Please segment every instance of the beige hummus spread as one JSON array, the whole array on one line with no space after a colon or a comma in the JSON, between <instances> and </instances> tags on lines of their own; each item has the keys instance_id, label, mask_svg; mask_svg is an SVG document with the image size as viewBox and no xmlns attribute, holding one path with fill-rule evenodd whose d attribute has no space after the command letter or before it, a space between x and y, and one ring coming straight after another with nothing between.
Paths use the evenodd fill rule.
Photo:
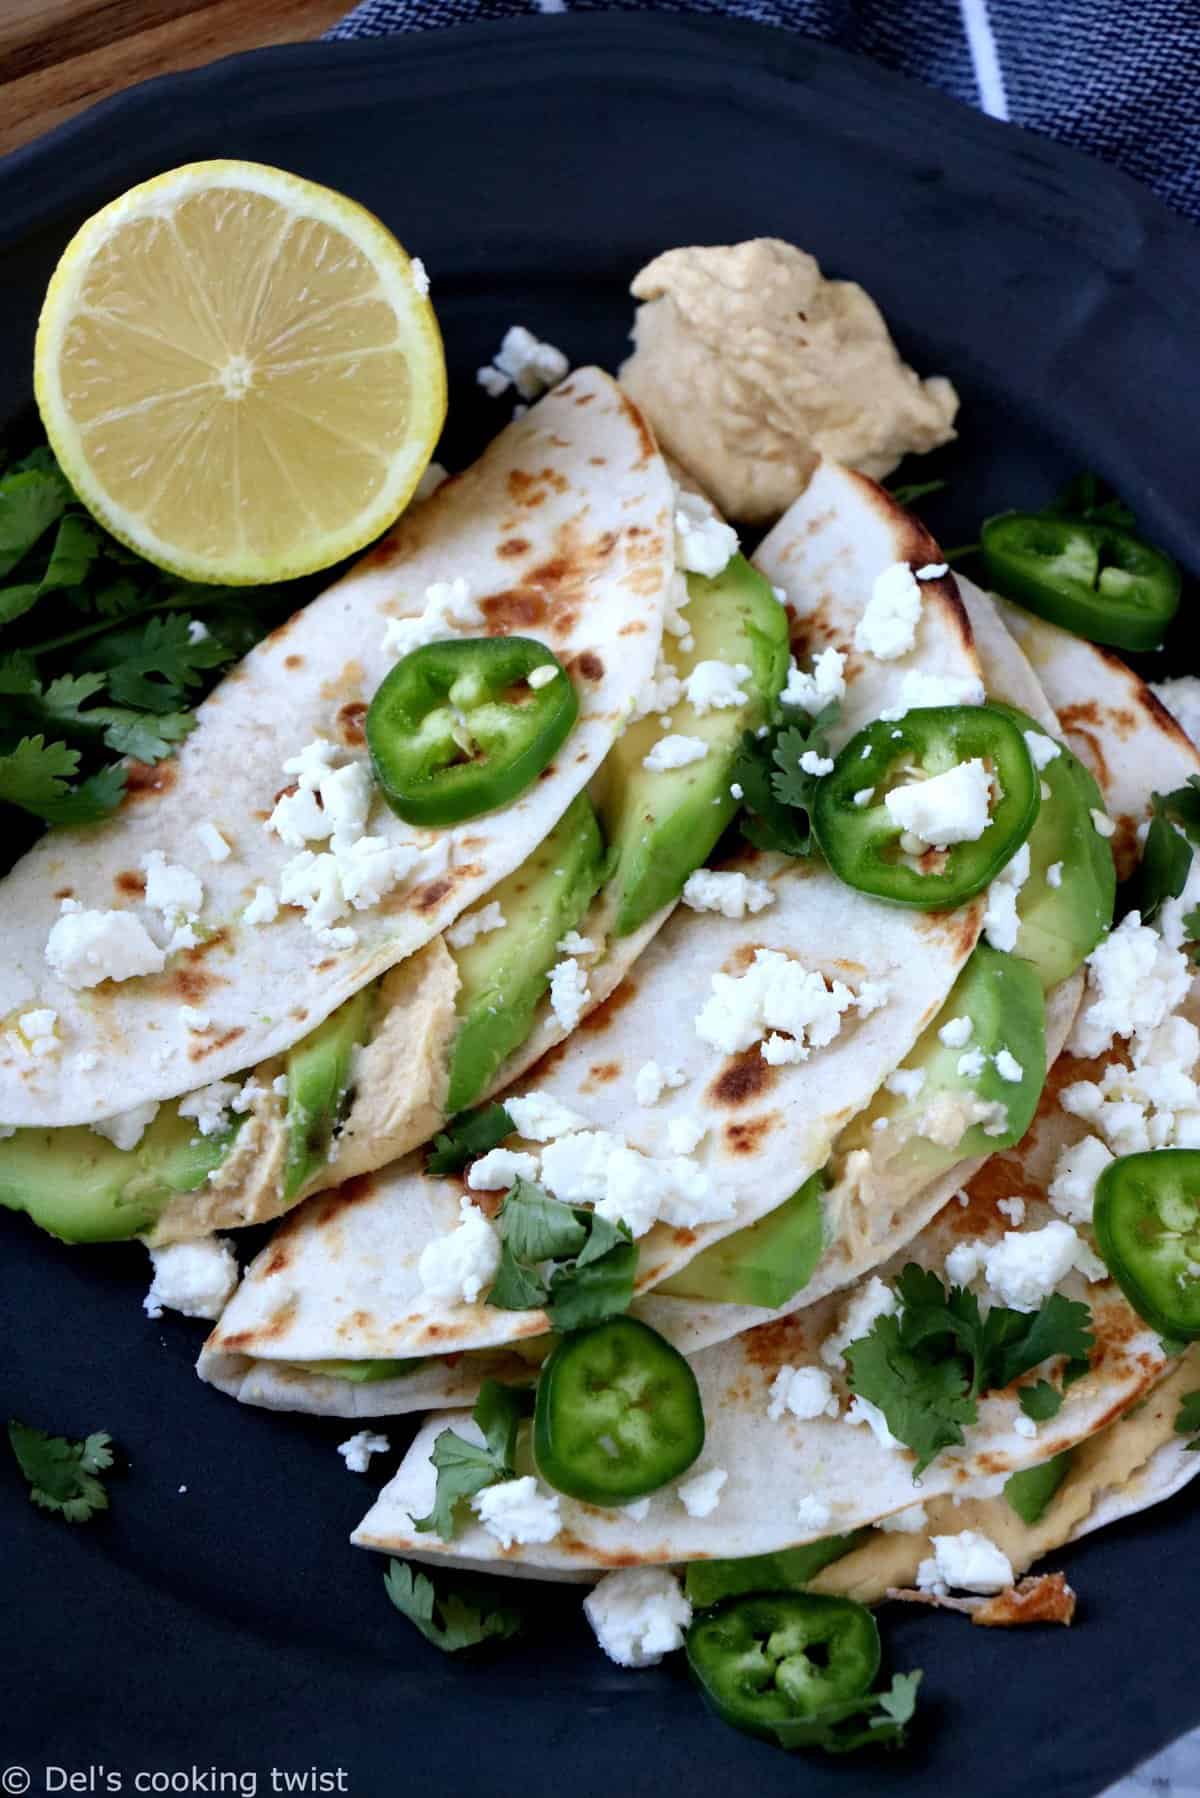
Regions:
<instances>
[{"instance_id":1,"label":"beige hummus spread","mask_svg":"<svg viewBox=\"0 0 1200 1798\"><path fill-rule=\"evenodd\" d=\"M646 415L663 449L683 463L725 514L748 524L773 521L802 490L821 455L881 479L910 451L924 452L952 439L958 397L950 381L938 375L923 380L900 358L877 305L853 282L825 279L814 257L779 239L761 238L730 246L682 247L658 255L636 277L630 290L641 302L634 321L634 352L621 370L621 383Z\"/></svg>"}]
</instances>

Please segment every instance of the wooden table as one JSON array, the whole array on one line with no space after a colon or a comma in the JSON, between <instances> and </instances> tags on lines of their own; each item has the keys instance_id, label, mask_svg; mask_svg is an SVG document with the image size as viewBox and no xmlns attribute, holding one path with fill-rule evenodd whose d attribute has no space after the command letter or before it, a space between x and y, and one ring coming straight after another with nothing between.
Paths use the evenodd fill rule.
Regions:
<instances>
[{"instance_id":1,"label":"wooden table","mask_svg":"<svg viewBox=\"0 0 1200 1798\"><path fill-rule=\"evenodd\" d=\"M151 76L202 64L226 55L267 45L316 38L348 9L353 0L0 0L0 154L22 144L97 100Z\"/></svg>"}]
</instances>

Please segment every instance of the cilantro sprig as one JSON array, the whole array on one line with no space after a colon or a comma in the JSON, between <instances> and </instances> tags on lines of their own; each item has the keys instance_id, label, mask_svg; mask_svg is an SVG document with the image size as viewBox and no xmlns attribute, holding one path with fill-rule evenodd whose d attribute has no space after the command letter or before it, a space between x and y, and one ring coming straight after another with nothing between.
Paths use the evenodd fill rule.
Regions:
<instances>
[{"instance_id":1,"label":"cilantro sprig","mask_svg":"<svg viewBox=\"0 0 1200 1798\"><path fill-rule=\"evenodd\" d=\"M916 1709L917 1695L923 1676L921 1669L894 1675L890 1687L883 1691L867 1693L827 1709L814 1717L776 1722L770 1725L770 1732L782 1748L789 1749L816 1747L831 1753L845 1753L868 1747L900 1747L903 1743Z\"/></svg>"},{"instance_id":2,"label":"cilantro sprig","mask_svg":"<svg viewBox=\"0 0 1200 1798\"><path fill-rule=\"evenodd\" d=\"M1178 1435L1191 1437L1186 1446L1187 1451L1200 1452L1200 1389L1184 1395L1173 1428Z\"/></svg>"},{"instance_id":3,"label":"cilantro sprig","mask_svg":"<svg viewBox=\"0 0 1200 1798\"><path fill-rule=\"evenodd\" d=\"M581 1329L629 1308L639 1252L623 1222L615 1224L585 1208L572 1207L552 1198L534 1182L518 1180L504 1201L499 1220L502 1242L500 1268L486 1300L490 1306L515 1310L545 1309L555 1330Z\"/></svg>"},{"instance_id":4,"label":"cilantro sprig","mask_svg":"<svg viewBox=\"0 0 1200 1798\"><path fill-rule=\"evenodd\" d=\"M507 1110L501 1104L493 1104L474 1111L460 1113L450 1120L445 1130L435 1136L425 1164L428 1174L440 1176L458 1172L474 1159L496 1147L515 1131L515 1126Z\"/></svg>"},{"instance_id":5,"label":"cilantro sprig","mask_svg":"<svg viewBox=\"0 0 1200 1798\"><path fill-rule=\"evenodd\" d=\"M488 1641L513 1638L523 1626L523 1616L516 1607L498 1601L482 1583L458 1580L440 1580L436 1587L427 1574L413 1569L407 1562L392 1558L383 1582L391 1603L416 1626L428 1641L446 1653L455 1653Z\"/></svg>"},{"instance_id":6,"label":"cilantro sprig","mask_svg":"<svg viewBox=\"0 0 1200 1798\"><path fill-rule=\"evenodd\" d=\"M87 1522L96 1512L109 1508L108 1495L99 1476L113 1466L112 1438L105 1432L96 1432L81 1440L56 1437L11 1418L7 1429L12 1450L30 1489L30 1502L73 1523Z\"/></svg>"},{"instance_id":7,"label":"cilantro sprig","mask_svg":"<svg viewBox=\"0 0 1200 1798\"><path fill-rule=\"evenodd\" d=\"M457 1527L457 1505L492 1484L513 1478L517 1435L523 1407L521 1393L492 1380L484 1382L471 1416L485 1438L483 1445L474 1444L453 1430L443 1430L436 1438L430 1459L437 1472L435 1499L431 1512L419 1519L414 1518L414 1527L421 1532L434 1532L444 1541L451 1540Z\"/></svg>"},{"instance_id":8,"label":"cilantro sprig","mask_svg":"<svg viewBox=\"0 0 1200 1798\"><path fill-rule=\"evenodd\" d=\"M0 472L0 808L15 807L31 822L7 833L11 852L28 840L33 824L78 825L99 821L119 807L125 791L127 759L151 764L173 754L194 725L192 709L220 671L244 653L302 597L295 589L228 589L185 583L146 562L104 531L81 506L48 447L43 444Z\"/></svg>"},{"instance_id":9,"label":"cilantro sprig","mask_svg":"<svg viewBox=\"0 0 1200 1798\"><path fill-rule=\"evenodd\" d=\"M1153 921L1165 900L1178 898L1186 885L1194 848L1200 845L1200 776L1192 775L1184 785L1165 794L1153 793L1152 798L1152 815L1136 880L1136 901L1144 922ZM1194 910L1186 915L1184 922L1192 938L1200 934L1198 913Z\"/></svg>"},{"instance_id":10,"label":"cilantro sprig","mask_svg":"<svg viewBox=\"0 0 1200 1798\"><path fill-rule=\"evenodd\" d=\"M852 1390L882 1410L891 1434L916 1452L918 1477L943 1449L963 1444L963 1428L977 1422L977 1398L986 1391L1004 1388L1048 1359L1066 1358L1066 1384L1086 1368L1093 1341L1089 1306L1054 1293L1035 1314L995 1305L984 1315L974 1294L965 1287L946 1287L937 1275L910 1262L895 1282L901 1309L895 1315L879 1317L869 1334L846 1347ZM1028 1416L1049 1415L1049 1400L1034 1387L1022 1402Z\"/></svg>"},{"instance_id":11,"label":"cilantro sprig","mask_svg":"<svg viewBox=\"0 0 1200 1798\"><path fill-rule=\"evenodd\" d=\"M778 713L763 735L745 732L732 772L733 783L741 785L746 816L742 824L743 833L754 846L800 858L810 854L813 846L810 811L818 777L803 771L800 760L809 750L824 758L829 755L828 733L838 719L840 707L834 700L812 717L789 708L785 717Z\"/></svg>"}]
</instances>

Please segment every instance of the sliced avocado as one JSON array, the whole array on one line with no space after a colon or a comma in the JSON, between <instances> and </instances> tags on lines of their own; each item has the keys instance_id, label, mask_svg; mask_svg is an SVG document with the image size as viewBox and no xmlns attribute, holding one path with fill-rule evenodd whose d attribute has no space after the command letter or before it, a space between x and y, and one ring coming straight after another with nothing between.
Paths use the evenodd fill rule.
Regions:
<instances>
[{"instance_id":1,"label":"sliced avocado","mask_svg":"<svg viewBox=\"0 0 1200 1798\"><path fill-rule=\"evenodd\" d=\"M23 1128L0 1142L0 1205L27 1213L36 1224L63 1241L76 1243L126 1240L147 1232L174 1195L195 1191L224 1160L243 1121L240 1117L221 1135L199 1136L194 1120L180 1118L174 1106L163 1106L133 1150L121 1150L88 1126L43 1130Z\"/></svg>"},{"instance_id":2,"label":"sliced avocado","mask_svg":"<svg viewBox=\"0 0 1200 1798\"><path fill-rule=\"evenodd\" d=\"M762 1555L728 1560L695 1561L687 1565L685 1577L686 1595L696 1609L708 1607L728 1597L757 1592L800 1591L825 1567L856 1549L870 1534L865 1528L846 1534L825 1538L800 1546Z\"/></svg>"},{"instance_id":3,"label":"sliced avocado","mask_svg":"<svg viewBox=\"0 0 1200 1798\"><path fill-rule=\"evenodd\" d=\"M1016 900L1019 926L1014 954L1036 966L1045 992L1072 974L1112 926L1116 890L1116 868L1110 844L1094 828L1091 812L1104 810L1104 799L1094 777L1064 744L1059 754L1044 767L1040 777L1049 791L1029 838L1030 872ZM1046 878L1049 868L1059 866L1059 885L1051 886ZM1027 728L1037 729L1036 723L1003 706Z\"/></svg>"},{"instance_id":4,"label":"sliced avocado","mask_svg":"<svg viewBox=\"0 0 1200 1798\"><path fill-rule=\"evenodd\" d=\"M792 1197L752 1225L717 1241L655 1290L660 1293L692 1299L706 1299L773 1309L782 1305L809 1281L824 1249L824 1223L822 1198L827 1182L823 1169L814 1174Z\"/></svg>"},{"instance_id":5,"label":"sliced avocado","mask_svg":"<svg viewBox=\"0 0 1200 1798\"><path fill-rule=\"evenodd\" d=\"M871 1105L846 1128L837 1144L838 1157L855 1148L869 1148L875 1168L889 1180L924 1185L963 1159L990 1155L1019 1141L1032 1121L1046 1076L1045 1011L1041 981L1031 964L979 942L962 969L941 1011L918 1039L899 1072L920 1072L925 1078L911 1097L881 1087ZM970 1018L973 1030L964 1045L943 1044L939 1030L962 1017ZM996 1068L996 1057L1007 1050L1021 1069L1020 1080L1006 1080ZM1003 1108L973 1120L971 1113L984 1107ZM969 1063L960 1074L958 1065L966 1057Z\"/></svg>"},{"instance_id":6,"label":"sliced avocado","mask_svg":"<svg viewBox=\"0 0 1200 1798\"><path fill-rule=\"evenodd\" d=\"M537 1004L546 990L548 972L562 958L556 943L580 922L603 879L606 861L601 831L587 795L579 794L538 849L488 894L488 901L499 904L506 924L462 949L452 949L461 981L456 999L458 1022L452 1055L447 1110L450 1116L471 1107L485 1090L504 1061L527 1038Z\"/></svg>"},{"instance_id":7,"label":"sliced avocado","mask_svg":"<svg viewBox=\"0 0 1200 1798\"><path fill-rule=\"evenodd\" d=\"M665 731L656 714L631 724L610 750L595 784L595 796L615 864L611 878L617 935L626 935L680 894L689 874L702 865L734 815L738 805L729 792L732 766L744 732L761 724L786 681L789 656L788 616L767 582L740 554L716 577L687 576L690 603L684 615L695 646L685 654L674 636L663 636L663 658L682 680L703 660L747 665L752 671L741 687L749 695L744 705L698 714L687 701L671 709L668 733L703 739L710 747L704 759L678 769L652 772L643 767L644 759Z\"/></svg>"},{"instance_id":8,"label":"sliced avocado","mask_svg":"<svg viewBox=\"0 0 1200 1798\"><path fill-rule=\"evenodd\" d=\"M399 1360L323 1360L292 1362L285 1365L310 1373L359 1384L375 1383L413 1373L427 1364L427 1356Z\"/></svg>"},{"instance_id":9,"label":"sliced avocado","mask_svg":"<svg viewBox=\"0 0 1200 1798\"><path fill-rule=\"evenodd\" d=\"M288 1088L286 1120L288 1138L282 1197L290 1203L327 1160L334 1129L351 1082L353 1050L367 1037L374 1012L377 989L371 985L350 998L289 1050L286 1061Z\"/></svg>"},{"instance_id":10,"label":"sliced avocado","mask_svg":"<svg viewBox=\"0 0 1200 1798\"><path fill-rule=\"evenodd\" d=\"M1073 1453L1072 1449L1067 1449L1051 1459L1011 1475L1004 1485L1004 1494L1012 1508L1026 1525L1031 1526L1039 1522L1059 1489L1069 1470Z\"/></svg>"}]
</instances>

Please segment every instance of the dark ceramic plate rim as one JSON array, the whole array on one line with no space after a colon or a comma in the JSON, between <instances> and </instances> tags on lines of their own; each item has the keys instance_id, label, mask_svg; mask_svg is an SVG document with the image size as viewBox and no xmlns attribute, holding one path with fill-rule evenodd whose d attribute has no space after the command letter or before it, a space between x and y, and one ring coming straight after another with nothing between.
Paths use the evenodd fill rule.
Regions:
<instances>
[{"instance_id":1,"label":"dark ceramic plate rim","mask_svg":"<svg viewBox=\"0 0 1200 1798\"><path fill-rule=\"evenodd\" d=\"M1009 201L1038 209L1042 228L1074 246L1081 262L1128 280L1128 328L1152 329L1177 361L1178 389L1164 404L1181 415L1200 385L1200 361L1189 334L1200 311L1200 242L1192 228L1130 179L1048 140L1002 126L942 96L836 49L746 22L626 14L573 15L566 18L513 20L393 38L283 46L156 79L98 105L0 162L0 247L8 248L135 177L123 172L152 160L169 167L183 122L202 114L218 135L223 122L251 114L261 122L295 113L309 99L315 114L328 112L331 82L343 110L376 104L381 91L419 84L424 93L450 96L463 105L517 79L531 92L563 80L620 80L632 93L738 85L753 97L801 112L809 128L912 162L914 141L936 124L936 153L926 160L976 184L985 211L990 187L1001 170ZM1187 468L1158 467L1147 475L1135 443L1114 441L1099 461L1160 539L1194 567L1200 564L1200 541ZM1152 1574L1166 1542L1187 1544L1187 1522L1178 1505L1166 1508L1158 1526L1133 1523L1119 1544L1129 1564ZM1084 433L1054 393L1020 395L1025 415L1069 453ZM957 363L984 391L1004 396L1003 372L991 345L963 342ZM1200 1718L1200 1703L1165 1705L1157 1728L1130 1733L1125 1763L1173 1730ZM1096 1787L1080 1769L1078 1746L1062 1748L1060 1790L1083 1793ZM1102 403L1115 404L1131 378L1118 367L1101 374ZM1027 1650L1013 1643L1014 1658L1040 1669L1053 1659L1043 1637ZM63 1552L62 1580L86 1563L87 1545L78 1537ZM256 1621L233 1603L227 1626L255 1633ZM577 1791L591 1790L562 1748L559 1769L571 1765ZM1124 266L1131 241L1137 244L1136 280ZM896 1765L883 1774L889 1784L910 1784ZM744 1765L761 1777L767 1770L756 1752ZM809 1783L826 1790L826 1778L813 1767ZM320 1644L313 1649L312 1670L321 1672ZM867 1771L856 1791L877 1787ZM596 1686L612 1687L600 1663ZM731 1750L724 1764L742 1764Z\"/></svg>"}]
</instances>

